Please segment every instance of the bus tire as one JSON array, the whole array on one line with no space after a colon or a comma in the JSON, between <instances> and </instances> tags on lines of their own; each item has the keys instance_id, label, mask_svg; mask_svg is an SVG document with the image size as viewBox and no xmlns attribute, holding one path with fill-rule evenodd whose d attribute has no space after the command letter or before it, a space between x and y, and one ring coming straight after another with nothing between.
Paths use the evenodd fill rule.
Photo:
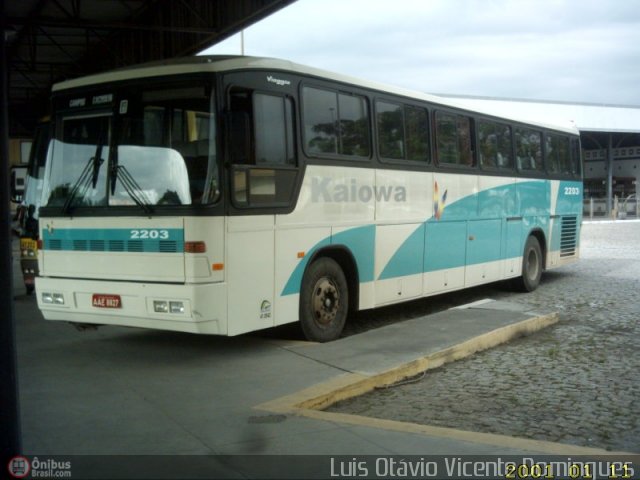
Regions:
<instances>
[{"instance_id":1,"label":"bus tire","mask_svg":"<svg viewBox=\"0 0 640 480\"><path fill-rule=\"evenodd\" d=\"M306 338L311 341L326 342L338 338L344 327L348 313L349 299L348 285L343 271L336 261L327 257L321 257L306 268L302 281L300 295L300 324Z\"/></svg>"},{"instance_id":2,"label":"bus tire","mask_svg":"<svg viewBox=\"0 0 640 480\"><path fill-rule=\"evenodd\" d=\"M530 235L527 240L524 250L522 268L522 276L516 279L515 286L518 290L525 292L532 292L539 286L543 268L543 262L542 251L538 240L535 236Z\"/></svg>"}]
</instances>

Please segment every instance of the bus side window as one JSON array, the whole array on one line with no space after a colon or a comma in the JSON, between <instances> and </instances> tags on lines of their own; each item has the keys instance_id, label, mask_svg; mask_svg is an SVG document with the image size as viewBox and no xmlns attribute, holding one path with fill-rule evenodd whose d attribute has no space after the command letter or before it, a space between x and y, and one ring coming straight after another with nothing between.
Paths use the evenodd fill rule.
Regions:
<instances>
[{"instance_id":1,"label":"bus side window","mask_svg":"<svg viewBox=\"0 0 640 480\"><path fill-rule=\"evenodd\" d=\"M439 164L444 164L474 167L471 143L471 122L470 117L439 111L436 114L436 127L437 155Z\"/></svg>"},{"instance_id":2,"label":"bus side window","mask_svg":"<svg viewBox=\"0 0 640 480\"><path fill-rule=\"evenodd\" d=\"M564 174L573 174L574 170L571 161L569 142L569 138L563 135L545 134L545 152L547 161L547 165L549 173Z\"/></svg>"},{"instance_id":3,"label":"bus side window","mask_svg":"<svg viewBox=\"0 0 640 480\"><path fill-rule=\"evenodd\" d=\"M239 207L263 207L286 206L290 200L296 175L296 165L294 135L294 111L292 98L286 96L233 88L231 92L230 101L231 110L227 117L227 134L228 150L233 167L232 181L233 203Z\"/></svg>"},{"instance_id":4,"label":"bus side window","mask_svg":"<svg viewBox=\"0 0 640 480\"><path fill-rule=\"evenodd\" d=\"M512 169L513 163L511 128L507 125L495 122L484 120L477 120L478 149L480 164L483 168L494 169Z\"/></svg>"},{"instance_id":5,"label":"bus side window","mask_svg":"<svg viewBox=\"0 0 640 480\"><path fill-rule=\"evenodd\" d=\"M406 154L403 112L402 105L388 102L378 101L376 103L378 142L379 153L381 157L392 159L404 159Z\"/></svg>"},{"instance_id":6,"label":"bus side window","mask_svg":"<svg viewBox=\"0 0 640 480\"><path fill-rule=\"evenodd\" d=\"M226 116L226 123L228 146L228 152L230 157L230 161L234 164L255 164L255 157L253 157L253 152L251 124L253 111L250 91L233 88L230 93L229 104L230 109Z\"/></svg>"},{"instance_id":7,"label":"bus side window","mask_svg":"<svg viewBox=\"0 0 640 480\"><path fill-rule=\"evenodd\" d=\"M338 108L337 95L335 92L311 87L303 87L303 103L305 150L310 154L338 154Z\"/></svg>"},{"instance_id":8,"label":"bus side window","mask_svg":"<svg viewBox=\"0 0 640 480\"><path fill-rule=\"evenodd\" d=\"M369 157L371 152L371 142L369 130L369 108L365 96L306 86L302 90L303 113L304 121L304 146L307 154L334 155L364 159Z\"/></svg>"},{"instance_id":9,"label":"bus side window","mask_svg":"<svg viewBox=\"0 0 640 480\"><path fill-rule=\"evenodd\" d=\"M405 160L425 162L429 162L429 153L428 132L429 132L427 111L423 108L393 103L385 101L376 101L376 121L378 137L378 153L383 158L397 160Z\"/></svg>"},{"instance_id":10,"label":"bus side window","mask_svg":"<svg viewBox=\"0 0 640 480\"><path fill-rule=\"evenodd\" d=\"M339 120L339 132L340 136L339 153L342 155L361 157L369 157L370 153L369 124L367 103L363 97L356 95L351 95L340 93L338 96Z\"/></svg>"},{"instance_id":11,"label":"bus side window","mask_svg":"<svg viewBox=\"0 0 640 480\"><path fill-rule=\"evenodd\" d=\"M520 128L516 128L515 132L517 165L520 171L541 172L544 170L542 156L542 142L541 133L530 129Z\"/></svg>"},{"instance_id":12,"label":"bus side window","mask_svg":"<svg viewBox=\"0 0 640 480\"><path fill-rule=\"evenodd\" d=\"M229 158L232 164L251 164L251 136L250 117L246 112L232 111L227 113L225 124L227 129L228 147Z\"/></svg>"},{"instance_id":13,"label":"bus side window","mask_svg":"<svg viewBox=\"0 0 640 480\"><path fill-rule=\"evenodd\" d=\"M571 151L572 173L575 175L580 176L582 173L581 150L580 146L580 142L578 138L571 138Z\"/></svg>"},{"instance_id":14,"label":"bus side window","mask_svg":"<svg viewBox=\"0 0 640 480\"><path fill-rule=\"evenodd\" d=\"M292 102L290 98L280 96L257 93L254 97L254 113L256 149L256 164L286 164L293 165L295 161L293 148L292 109Z\"/></svg>"}]
</instances>

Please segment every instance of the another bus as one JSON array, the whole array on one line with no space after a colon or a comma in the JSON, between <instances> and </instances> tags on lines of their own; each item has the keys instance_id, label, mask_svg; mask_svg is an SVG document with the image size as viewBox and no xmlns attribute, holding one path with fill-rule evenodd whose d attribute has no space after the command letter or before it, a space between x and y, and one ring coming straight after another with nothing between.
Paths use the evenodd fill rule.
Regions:
<instances>
[{"instance_id":1,"label":"another bus","mask_svg":"<svg viewBox=\"0 0 640 480\"><path fill-rule=\"evenodd\" d=\"M35 278L38 274L37 247L37 241L39 237L38 218L45 165L50 137L50 127L49 118L40 121L36 128L30 153L26 176L25 187L22 203L18 208L17 217L19 227L20 247L20 261L26 293L31 295L35 288Z\"/></svg>"},{"instance_id":2,"label":"another bus","mask_svg":"<svg viewBox=\"0 0 640 480\"><path fill-rule=\"evenodd\" d=\"M38 303L46 319L92 324L117 325L229 336L299 321L307 339L323 342L339 337L349 313L507 279L529 292L538 286L543 271L578 260L582 205L581 152L577 129L529 123L468 110L438 97L368 82L276 59L204 56L138 66L59 83L53 87L52 137L46 168L40 222L40 276L36 280Z\"/></svg>"}]
</instances>

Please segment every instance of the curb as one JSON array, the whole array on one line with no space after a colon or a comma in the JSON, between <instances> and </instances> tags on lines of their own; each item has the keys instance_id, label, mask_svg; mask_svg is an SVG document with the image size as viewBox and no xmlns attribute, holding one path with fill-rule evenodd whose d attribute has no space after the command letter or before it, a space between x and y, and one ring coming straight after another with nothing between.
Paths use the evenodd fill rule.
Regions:
<instances>
[{"instance_id":1,"label":"curb","mask_svg":"<svg viewBox=\"0 0 640 480\"><path fill-rule=\"evenodd\" d=\"M253 408L281 414L290 414L320 420L408 433L447 438L494 446L520 449L540 453L582 455L628 455L628 452L612 452L601 449L487 433L483 433L361 416L323 411L334 403L361 395L377 388L389 386L481 351L489 349L519 337L525 336L557 323L559 318L556 312L550 314L540 315L494 330L460 343L385 371L369 375L358 373L348 373L339 375L330 380L256 406Z\"/></svg>"}]
</instances>

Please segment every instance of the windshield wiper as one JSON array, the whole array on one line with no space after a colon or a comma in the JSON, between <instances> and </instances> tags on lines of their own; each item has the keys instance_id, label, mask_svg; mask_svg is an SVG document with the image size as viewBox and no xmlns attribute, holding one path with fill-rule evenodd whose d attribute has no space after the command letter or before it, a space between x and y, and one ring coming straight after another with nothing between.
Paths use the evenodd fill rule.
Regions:
<instances>
[{"instance_id":1,"label":"windshield wiper","mask_svg":"<svg viewBox=\"0 0 640 480\"><path fill-rule=\"evenodd\" d=\"M72 189L63 206L62 212L66 214L69 210L74 199L78 196L78 192L81 192L81 198L84 198L90 184L95 188L97 184L99 169L104 160L97 155L101 153L102 148L98 147L95 157L90 157L79 177L74 184Z\"/></svg>"},{"instance_id":2,"label":"windshield wiper","mask_svg":"<svg viewBox=\"0 0 640 480\"><path fill-rule=\"evenodd\" d=\"M140 186L128 171L124 165L115 165L112 174L112 195L114 194L116 179L118 179L127 193L137 205L141 207L148 214L152 213L153 211L151 202Z\"/></svg>"},{"instance_id":3,"label":"windshield wiper","mask_svg":"<svg viewBox=\"0 0 640 480\"><path fill-rule=\"evenodd\" d=\"M100 167L105 160L101 158L105 137L105 131L101 129L98 139L94 156L89 159L78 179L74 185L62 208L62 212L66 214L69 210L73 201L81 188L81 198L84 198L90 184L94 190L97 185ZM91 167L93 167L91 172L90 174Z\"/></svg>"}]
</instances>

